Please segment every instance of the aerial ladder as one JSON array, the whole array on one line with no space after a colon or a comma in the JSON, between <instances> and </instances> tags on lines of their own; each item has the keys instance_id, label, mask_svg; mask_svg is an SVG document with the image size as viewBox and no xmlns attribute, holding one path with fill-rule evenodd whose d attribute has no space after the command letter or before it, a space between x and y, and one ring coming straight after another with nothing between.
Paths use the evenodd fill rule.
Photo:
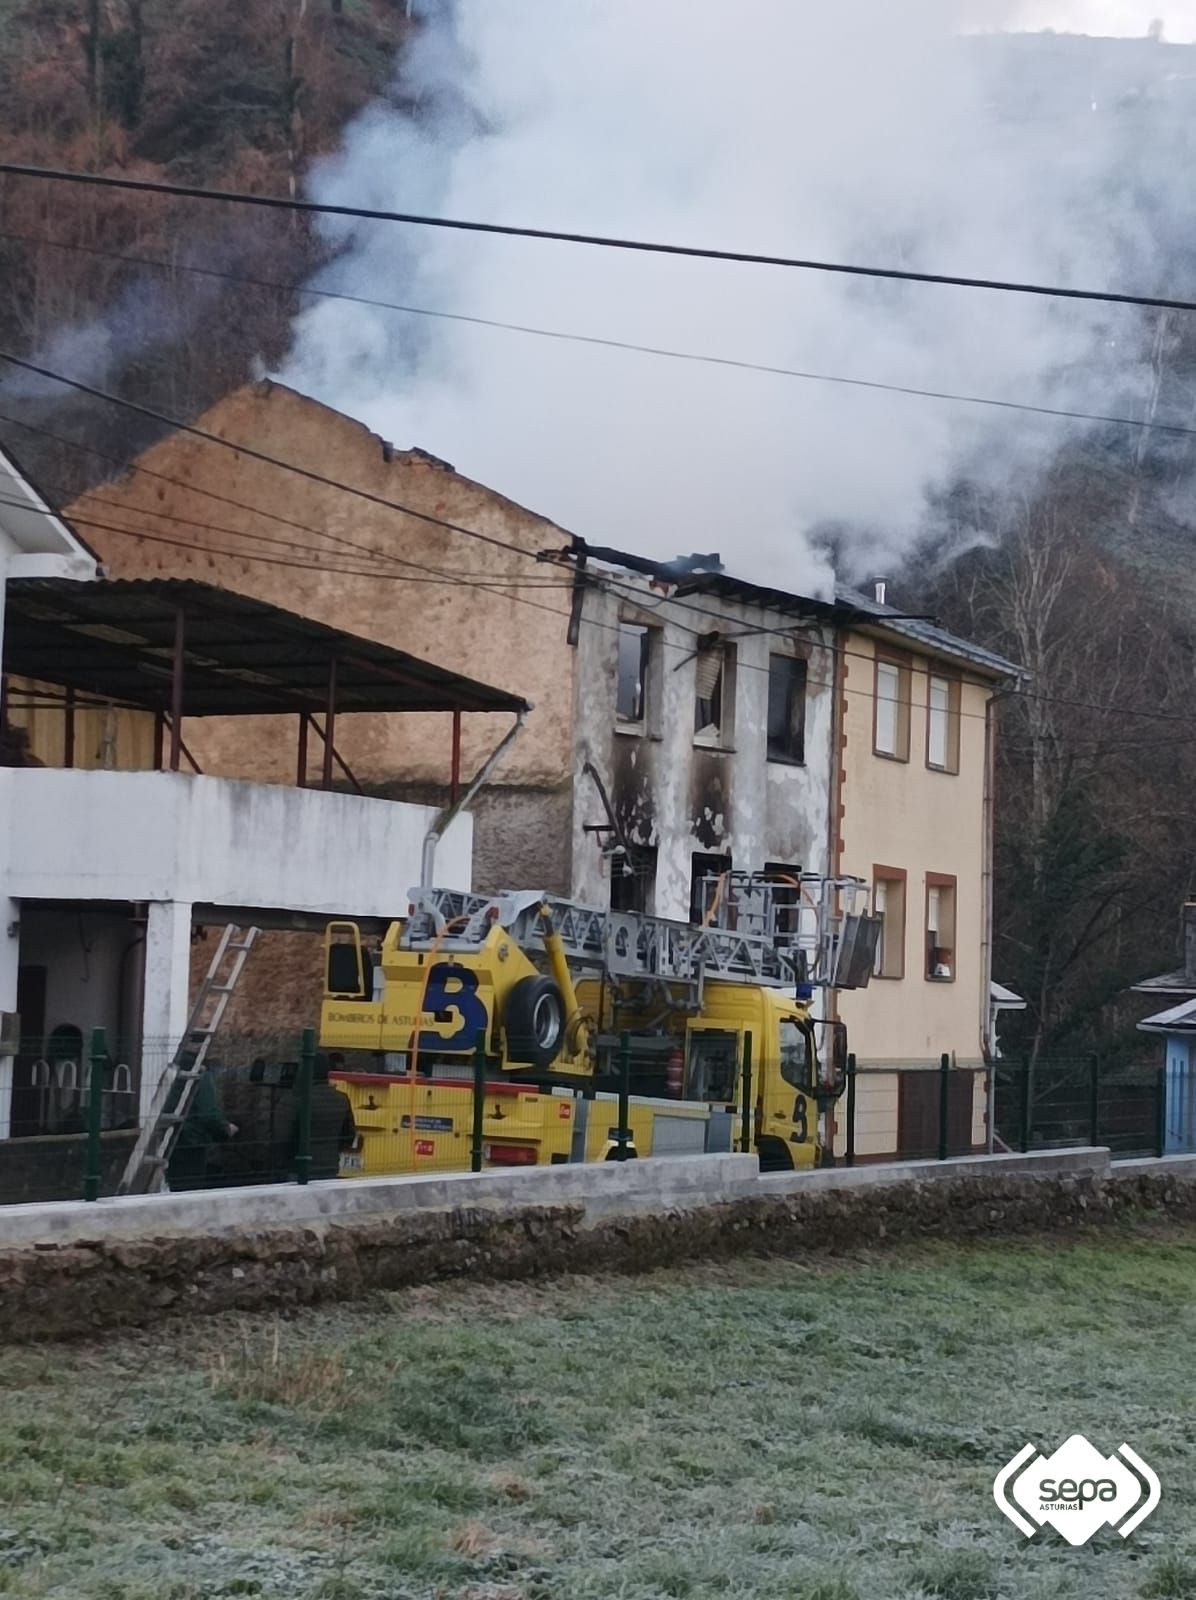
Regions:
<instances>
[{"instance_id":1,"label":"aerial ladder","mask_svg":"<svg viewBox=\"0 0 1196 1600\"><path fill-rule=\"evenodd\" d=\"M860 879L802 875L782 880L727 872L702 884L704 915L698 924L596 908L533 890L486 895L437 888L412 890L407 918L390 925L376 958L366 951L354 923L330 923L320 1044L337 1055L335 1080L350 1097L364 1138L349 1173L463 1165L470 1066L482 1050L491 1084L519 1079L527 1094L518 1143L525 1160L600 1159L610 1154L609 1142L585 1130L586 1104L609 1088L619 1051L632 1053L635 1074L636 1154L707 1147L720 1116L753 1100L754 1135L737 1137L778 1168L820 1160L819 1127L845 1082L846 1040L841 1024L814 1016L816 991L864 986L871 975L880 925L867 912L867 889ZM490 1146L492 1164L502 1164L515 1127L500 1113ZM426 1114L398 1108L404 1094L427 1107ZM670 1125L679 1118L706 1125L682 1130Z\"/></svg>"}]
</instances>

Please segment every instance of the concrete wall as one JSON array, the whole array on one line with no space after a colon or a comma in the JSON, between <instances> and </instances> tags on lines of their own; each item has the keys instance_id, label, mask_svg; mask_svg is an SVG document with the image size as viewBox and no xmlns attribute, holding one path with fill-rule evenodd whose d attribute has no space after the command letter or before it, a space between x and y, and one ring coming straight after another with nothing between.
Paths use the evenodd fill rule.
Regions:
<instances>
[{"instance_id":1,"label":"concrete wall","mask_svg":"<svg viewBox=\"0 0 1196 1600\"><path fill-rule=\"evenodd\" d=\"M840 842L841 870L872 882L877 865L906 871L903 977L874 977L868 989L842 994L839 1009L858 1060L871 1066L936 1062L942 1052L953 1053L960 1065L980 1063L989 974L984 970L983 890L984 850L985 706L992 687L965 679L960 685L958 773L931 770L926 759L927 658L915 654L910 661L909 760L900 762L873 753L875 640L854 632L845 637ZM956 891L953 981L931 981L924 970L927 873L955 877ZM895 1115L895 1080L884 1079L861 1091L861 1122L877 1129ZM973 1121L975 1142L984 1140L983 1096L978 1088ZM893 1105L868 1104L867 1095L887 1097ZM876 1144L874 1150L894 1150L892 1142ZM867 1155L876 1132L859 1148Z\"/></svg>"},{"instance_id":2,"label":"concrete wall","mask_svg":"<svg viewBox=\"0 0 1196 1600\"><path fill-rule=\"evenodd\" d=\"M85 496L69 508L81 531L94 538L115 578L188 576L255 596L522 695L536 708L496 779L497 783L553 790L569 777L573 653L564 643L569 607L568 577L532 559L542 550L559 550L569 542L560 528L417 451L397 451L361 425L284 387L263 383L239 390L198 419L203 429L479 533L514 550L476 540L186 435L171 435L139 458L139 464L175 482L133 471ZM450 767L450 717L431 715L337 718L336 744L363 784L373 787L399 780L447 786ZM189 721L184 734L203 769L277 783L295 781L295 738L278 738L275 718ZM462 754L464 771L475 770L510 725L505 715L464 718ZM96 521L139 529L144 538L115 535L92 525ZM154 542L155 537L179 538L180 527L198 551Z\"/></svg>"},{"instance_id":3,"label":"concrete wall","mask_svg":"<svg viewBox=\"0 0 1196 1600\"><path fill-rule=\"evenodd\" d=\"M0 788L10 797L11 817L6 875L8 893L15 898L194 902L300 910L330 915L391 916L405 907L407 891L418 880L422 841L434 814L430 809L348 795L169 773L0 769ZM469 887L472 823L468 815L454 822L437 849L437 878L448 887Z\"/></svg>"},{"instance_id":4,"label":"concrete wall","mask_svg":"<svg viewBox=\"0 0 1196 1600\"><path fill-rule=\"evenodd\" d=\"M830 783L830 750L833 695L833 652L822 632L787 615L712 597L684 603L666 602L643 581L619 574L617 593L588 589L578 652L576 717L578 733L573 814L573 879L576 898L605 905L610 894L609 869L596 838L584 825L606 821L597 787L581 769L588 759L598 769L621 825L633 843L657 847L658 863L650 907L656 914L688 921L693 854L731 855L735 869L756 870L776 861L814 871L826 871ZM798 654L809 661L804 765L771 762L766 754L769 654ZM722 741L715 745L694 736L696 630L719 628L735 650L733 721ZM618 631L621 620L655 628L647 691L648 707L642 730L621 728L616 717ZM726 615L726 621L708 621L693 612L692 604Z\"/></svg>"}]
</instances>

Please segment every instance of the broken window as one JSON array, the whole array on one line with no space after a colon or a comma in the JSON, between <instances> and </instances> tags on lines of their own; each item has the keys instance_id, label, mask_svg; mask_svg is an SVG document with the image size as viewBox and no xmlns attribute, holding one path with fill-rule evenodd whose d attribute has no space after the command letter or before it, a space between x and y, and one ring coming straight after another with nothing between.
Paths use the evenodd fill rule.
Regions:
<instances>
[{"instance_id":1,"label":"broken window","mask_svg":"<svg viewBox=\"0 0 1196 1600\"><path fill-rule=\"evenodd\" d=\"M803 658L774 654L769 657L767 757L770 761L804 764L804 743L807 664Z\"/></svg>"},{"instance_id":2,"label":"broken window","mask_svg":"<svg viewBox=\"0 0 1196 1600\"><path fill-rule=\"evenodd\" d=\"M653 910L657 860L657 847L631 844L626 850L618 849L611 858L610 901L611 911L649 913Z\"/></svg>"},{"instance_id":3,"label":"broken window","mask_svg":"<svg viewBox=\"0 0 1196 1600\"><path fill-rule=\"evenodd\" d=\"M698 650L695 665L695 698L694 731L696 739L707 742L727 743L733 735L734 709L735 646L720 641L715 637Z\"/></svg>"},{"instance_id":4,"label":"broken window","mask_svg":"<svg viewBox=\"0 0 1196 1600\"><path fill-rule=\"evenodd\" d=\"M926 978L933 981L953 981L955 975L956 879L948 875L927 873L925 933L926 957Z\"/></svg>"},{"instance_id":5,"label":"broken window","mask_svg":"<svg viewBox=\"0 0 1196 1600\"><path fill-rule=\"evenodd\" d=\"M711 923L715 922L726 886L719 882L732 870L732 859L731 855L694 853L691 859L691 891L690 922L701 925L709 918Z\"/></svg>"},{"instance_id":6,"label":"broken window","mask_svg":"<svg viewBox=\"0 0 1196 1600\"><path fill-rule=\"evenodd\" d=\"M645 626L628 623L620 623L618 638L616 714L618 722L629 725L643 725L646 716L648 675L651 646L651 630Z\"/></svg>"}]
</instances>

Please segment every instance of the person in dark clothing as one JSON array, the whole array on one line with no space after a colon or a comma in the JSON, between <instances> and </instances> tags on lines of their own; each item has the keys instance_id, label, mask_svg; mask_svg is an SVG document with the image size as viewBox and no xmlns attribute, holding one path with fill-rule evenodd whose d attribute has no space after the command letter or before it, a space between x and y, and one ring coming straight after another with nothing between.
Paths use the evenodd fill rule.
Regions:
<instances>
[{"instance_id":1,"label":"person in dark clothing","mask_svg":"<svg viewBox=\"0 0 1196 1600\"><path fill-rule=\"evenodd\" d=\"M311 1179L333 1179L338 1176L341 1153L352 1148L356 1137L355 1119L348 1098L329 1082L331 1063L327 1055L319 1052L314 1058L311 1103L311 1163L309 1173ZM291 1141L292 1162L299 1152L300 1136L300 1111L297 1105Z\"/></svg>"},{"instance_id":2,"label":"person in dark clothing","mask_svg":"<svg viewBox=\"0 0 1196 1600\"><path fill-rule=\"evenodd\" d=\"M211 1073L205 1070L196 1082L190 1106L180 1130L167 1167L167 1186L172 1191L206 1187L211 1177L210 1166L212 1147L235 1136L238 1127L224 1118L215 1081Z\"/></svg>"}]
</instances>

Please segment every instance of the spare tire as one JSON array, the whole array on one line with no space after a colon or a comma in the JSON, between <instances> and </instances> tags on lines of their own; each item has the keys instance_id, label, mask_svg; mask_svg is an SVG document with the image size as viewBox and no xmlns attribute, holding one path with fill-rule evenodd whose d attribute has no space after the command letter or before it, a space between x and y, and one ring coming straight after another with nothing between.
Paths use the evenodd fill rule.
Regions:
<instances>
[{"instance_id":1,"label":"spare tire","mask_svg":"<svg viewBox=\"0 0 1196 1600\"><path fill-rule=\"evenodd\" d=\"M543 976L528 976L519 981L510 992L504 1009L504 1024L508 1060L517 1064L526 1064L542 1070L548 1067L560 1053L565 1035L565 1007L559 988L551 979Z\"/></svg>"}]
</instances>

